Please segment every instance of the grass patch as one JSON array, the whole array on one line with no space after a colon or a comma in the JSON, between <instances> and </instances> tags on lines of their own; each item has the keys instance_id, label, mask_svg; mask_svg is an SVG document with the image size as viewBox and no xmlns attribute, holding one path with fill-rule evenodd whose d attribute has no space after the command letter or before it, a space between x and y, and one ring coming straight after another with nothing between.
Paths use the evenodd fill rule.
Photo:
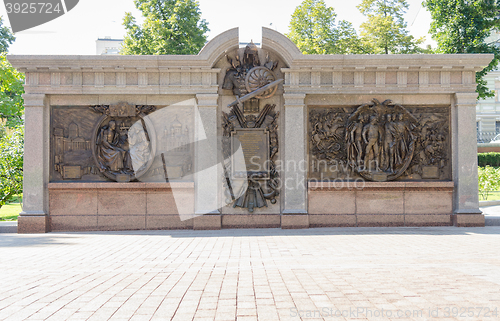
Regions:
<instances>
[{"instance_id":1,"label":"grass patch","mask_svg":"<svg viewBox=\"0 0 500 321\"><path fill-rule=\"evenodd\" d=\"M21 213L22 209L20 202L20 195L18 195L14 197L13 201L5 205L0 208L0 221L16 221L20 211Z\"/></svg>"},{"instance_id":2,"label":"grass patch","mask_svg":"<svg viewBox=\"0 0 500 321\"><path fill-rule=\"evenodd\" d=\"M487 201L495 201L500 200L500 191L490 191L487 198ZM480 194L479 199L481 201L483 201L484 200L482 196Z\"/></svg>"}]
</instances>

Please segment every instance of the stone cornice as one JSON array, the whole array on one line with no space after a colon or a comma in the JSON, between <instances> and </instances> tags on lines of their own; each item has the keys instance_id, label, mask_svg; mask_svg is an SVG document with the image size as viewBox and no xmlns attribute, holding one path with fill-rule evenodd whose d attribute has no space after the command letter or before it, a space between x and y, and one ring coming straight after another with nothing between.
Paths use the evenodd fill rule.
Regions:
<instances>
[{"instance_id":1,"label":"stone cornice","mask_svg":"<svg viewBox=\"0 0 500 321\"><path fill-rule=\"evenodd\" d=\"M29 94L210 94L218 92L220 74L225 71L214 67L227 51L238 48L238 28L227 31L214 38L196 55L128 56L7 56L13 66L26 74L25 92ZM284 75L285 81L283 85L285 93L320 94L342 93L349 94L357 94L361 91L371 93L461 93L475 92L475 73L487 65L493 58L493 54L403 55L303 55L291 41L283 35L271 29L263 28L262 41L263 49L275 52L282 59L281 70Z\"/></svg>"}]
</instances>

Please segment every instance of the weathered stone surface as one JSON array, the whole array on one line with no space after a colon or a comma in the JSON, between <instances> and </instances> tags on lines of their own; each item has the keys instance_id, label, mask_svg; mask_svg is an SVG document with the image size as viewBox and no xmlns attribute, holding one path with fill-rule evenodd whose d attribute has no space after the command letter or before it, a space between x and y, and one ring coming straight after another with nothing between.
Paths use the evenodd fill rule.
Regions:
<instances>
[{"instance_id":1,"label":"weathered stone surface","mask_svg":"<svg viewBox=\"0 0 500 321\"><path fill-rule=\"evenodd\" d=\"M193 219L177 215L146 215L146 229L151 230L162 229L160 230L167 229L193 229Z\"/></svg>"},{"instance_id":2,"label":"weathered stone surface","mask_svg":"<svg viewBox=\"0 0 500 321\"><path fill-rule=\"evenodd\" d=\"M72 231L94 231L98 229L98 219L97 215L71 215L70 216L71 212L69 212L65 215L55 215L50 217L51 227L51 231L65 231L63 232Z\"/></svg>"},{"instance_id":3,"label":"weathered stone surface","mask_svg":"<svg viewBox=\"0 0 500 321\"><path fill-rule=\"evenodd\" d=\"M313 215L309 215L309 227L353 227L357 226L357 215L330 214L332 215L324 214L315 214Z\"/></svg>"},{"instance_id":4,"label":"weathered stone surface","mask_svg":"<svg viewBox=\"0 0 500 321\"><path fill-rule=\"evenodd\" d=\"M485 218L483 214L453 214L452 217L452 221L454 226L461 227L484 227L485 225Z\"/></svg>"},{"instance_id":5,"label":"weathered stone surface","mask_svg":"<svg viewBox=\"0 0 500 321\"><path fill-rule=\"evenodd\" d=\"M142 230L146 229L146 215L98 215L98 229L103 231L122 230Z\"/></svg>"},{"instance_id":6,"label":"weathered stone surface","mask_svg":"<svg viewBox=\"0 0 500 321\"><path fill-rule=\"evenodd\" d=\"M121 191L119 192L111 190L103 190L99 192L98 197L97 211L98 215L133 215L146 214L146 191Z\"/></svg>"},{"instance_id":7,"label":"weathered stone surface","mask_svg":"<svg viewBox=\"0 0 500 321\"><path fill-rule=\"evenodd\" d=\"M281 216L278 214L256 214L235 214L231 215L222 215L222 228L279 228L281 225Z\"/></svg>"},{"instance_id":8,"label":"weathered stone surface","mask_svg":"<svg viewBox=\"0 0 500 321\"><path fill-rule=\"evenodd\" d=\"M97 204L98 194L96 190L92 190L81 190L74 192L63 190L62 191L54 190L49 193L49 207L51 216L78 215L97 215Z\"/></svg>"},{"instance_id":9,"label":"weathered stone surface","mask_svg":"<svg viewBox=\"0 0 500 321\"><path fill-rule=\"evenodd\" d=\"M308 195L308 214L356 214L356 199L355 192L343 191L325 191L317 192L309 190Z\"/></svg>"},{"instance_id":10,"label":"weathered stone surface","mask_svg":"<svg viewBox=\"0 0 500 321\"><path fill-rule=\"evenodd\" d=\"M446 215L447 214L419 214L415 215L407 214L404 219L405 221L405 226L448 226L452 225L451 216L450 214Z\"/></svg>"},{"instance_id":11,"label":"weathered stone surface","mask_svg":"<svg viewBox=\"0 0 500 321\"><path fill-rule=\"evenodd\" d=\"M292 214L291 213L289 214L282 214L281 217L281 228L284 229L300 229L309 228L309 215L305 214L296 213Z\"/></svg>"},{"instance_id":12,"label":"weathered stone surface","mask_svg":"<svg viewBox=\"0 0 500 321\"><path fill-rule=\"evenodd\" d=\"M404 226L404 215L399 215L391 214L393 215L379 214L370 214L366 215L357 215L357 227L375 227L396 226Z\"/></svg>"},{"instance_id":13,"label":"weathered stone surface","mask_svg":"<svg viewBox=\"0 0 500 321\"><path fill-rule=\"evenodd\" d=\"M19 234L34 233L46 233L50 231L50 224L49 217L44 215L42 216L29 215L29 216L20 215L18 218L18 230L17 230Z\"/></svg>"},{"instance_id":14,"label":"weathered stone surface","mask_svg":"<svg viewBox=\"0 0 500 321\"><path fill-rule=\"evenodd\" d=\"M431 189L428 191L411 191L405 192L404 196L405 214L451 214L453 211L452 201L453 201L453 191L434 191Z\"/></svg>"},{"instance_id":15,"label":"weathered stone surface","mask_svg":"<svg viewBox=\"0 0 500 321\"><path fill-rule=\"evenodd\" d=\"M197 216L193 219L193 229L196 230L220 230L222 227L221 219L221 215L215 214L207 214L203 215Z\"/></svg>"}]
</instances>

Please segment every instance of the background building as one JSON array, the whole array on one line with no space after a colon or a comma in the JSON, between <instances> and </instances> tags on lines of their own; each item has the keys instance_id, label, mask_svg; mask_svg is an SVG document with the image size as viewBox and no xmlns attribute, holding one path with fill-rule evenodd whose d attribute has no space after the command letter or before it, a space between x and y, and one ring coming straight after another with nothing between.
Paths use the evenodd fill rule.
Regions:
<instances>
[{"instance_id":1,"label":"background building","mask_svg":"<svg viewBox=\"0 0 500 321\"><path fill-rule=\"evenodd\" d=\"M484 78L487 82L487 87L496 93L494 97L478 101L476 108L476 122L478 143L479 142L489 143L496 135L500 133L500 99L499 95L500 85L500 70L496 70L487 74ZM496 43L497 46L500 46L500 32L497 31L488 38L487 42L492 43Z\"/></svg>"},{"instance_id":2,"label":"background building","mask_svg":"<svg viewBox=\"0 0 500 321\"><path fill-rule=\"evenodd\" d=\"M120 51L123 40L124 39L113 39L110 37L105 37L103 38L98 38L96 41L96 55L119 55L119 51Z\"/></svg>"}]
</instances>

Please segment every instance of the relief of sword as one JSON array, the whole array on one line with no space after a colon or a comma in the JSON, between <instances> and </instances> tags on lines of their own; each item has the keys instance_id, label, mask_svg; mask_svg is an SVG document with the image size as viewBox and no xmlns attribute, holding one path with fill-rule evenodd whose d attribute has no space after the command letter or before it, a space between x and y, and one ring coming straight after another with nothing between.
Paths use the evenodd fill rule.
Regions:
<instances>
[{"instance_id":1,"label":"relief of sword","mask_svg":"<svg viewBox=\"0 0 500 321\"><path fill-rule=\"evenodd\" d=\"M255 97L269 89L274 87L284 81L284 79L278 79L249 93L245 95L240 97L236 96L236 100L228 105L228 107L231 107Z\"/></svg>"}]
</instances>

